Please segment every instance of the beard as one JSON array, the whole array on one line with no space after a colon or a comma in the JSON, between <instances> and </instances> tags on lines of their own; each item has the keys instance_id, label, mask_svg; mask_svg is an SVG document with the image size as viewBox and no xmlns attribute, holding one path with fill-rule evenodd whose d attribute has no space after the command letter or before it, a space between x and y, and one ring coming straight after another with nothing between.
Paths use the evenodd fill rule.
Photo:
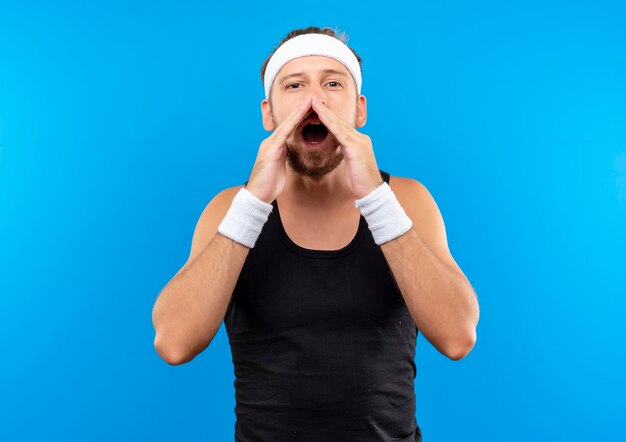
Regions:
<instances>
[{"instance_id":1,"label":"beard","mask_svg":"<svg viewBox=\"0 0 626 442\"><path fill-rule=\"evenodd\" d=\"M336 152L339 145L338 141L330 133L326 136L334 138L331 141L332 148L325 150L312 150L299 148L296 146L291 146L287 145L287 163L292 170L302 176L315 177L320 177L329 173L339 166L344 157L342 151Z\"/></svg>"},{"instance_id":2,"label":"beard","mask_svg":"<svg viewBox=\"0 0 626 442\"><path fill-rule=\"evenodd\" d=\"M340 165L344 158L343 152L337 150L339 143L333 134L329 131L327 136L331 139L323 142L330 142L331 147L323 150L311 150L304 147L301 134L295 134L296 138L287 140L287 163L292 170L301 176L314 177L321 177L333 171ZM355 109L353 125L356 125L357 113ZM276 121L273 120L275 127L277 126Z\"/></svg>"}]
</instances>

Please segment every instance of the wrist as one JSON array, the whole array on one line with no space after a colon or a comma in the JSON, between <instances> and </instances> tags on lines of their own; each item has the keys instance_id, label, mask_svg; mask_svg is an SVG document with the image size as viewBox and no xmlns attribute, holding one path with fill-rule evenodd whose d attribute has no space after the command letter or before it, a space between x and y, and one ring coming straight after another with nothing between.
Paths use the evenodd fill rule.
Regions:
<instances>
[{"instance_id":1,"label":"wrist","mask_svg":"<svg viewBox=\"0 0 626 442\"><path fill-rule=\"evenodd\" d=\"M259 200L267 204L271 204L274 198L270 198L264 195L253 187L252 185L252 187L248 184L243 187L247 190L255 197Z\"/></svg>"},{"instance_id":2,"label":"wrist","mask_svg":"<svg viewBox=\"0 0 626 442\"><path fill-rule=\"evenodd\" d=\"M373 191L382 185L385 182L381 177L380 180L372 185L369 189L370 190L366 191L359 196L357 194L357 200L362 199L363 199Z\"/></svg>"},{"instance_id":3,"label":"wrist","mask_svg":"<svg viewBox=\"0 0 626 442\"><path fill-rule=\"evenodd\" d=\"M392 240L406 233L412 226L412 221L401 206L394 193L386 182L384 182L362 198L355 200L354 205L359 209L366 220L375 242L379 245Z\"/></svg>"},{"instance_id":4,"label":"wrist","mask_svg":"<svg viewBox=\"0 0 626 442\"><path fill-rule=\"evenodd\" d=\"M255 244L269 215L273 209L272 204L267 203L258 198L243 186L235 196L227 213L218 227L218 232L227 237L247 247L252 248Z\"/></svg>"}]
</instances>

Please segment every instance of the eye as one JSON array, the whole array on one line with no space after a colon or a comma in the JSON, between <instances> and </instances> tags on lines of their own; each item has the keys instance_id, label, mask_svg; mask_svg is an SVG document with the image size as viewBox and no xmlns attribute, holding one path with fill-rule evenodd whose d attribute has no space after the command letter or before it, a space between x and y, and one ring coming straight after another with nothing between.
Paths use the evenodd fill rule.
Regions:
<instances>
[{"instance_id":1,"label":"eye","mask_svg":"<svg viewBox=\"0 0 626 442\"><path fill-rule=\"evenodd\" d=\"M295 82L297 83L291 83L286 86L285 89L297 89L303 84ZM335 81L331 81L326 84L333 88L342 87L342 86L339 82Z\"/></svg>"}]
</instances>

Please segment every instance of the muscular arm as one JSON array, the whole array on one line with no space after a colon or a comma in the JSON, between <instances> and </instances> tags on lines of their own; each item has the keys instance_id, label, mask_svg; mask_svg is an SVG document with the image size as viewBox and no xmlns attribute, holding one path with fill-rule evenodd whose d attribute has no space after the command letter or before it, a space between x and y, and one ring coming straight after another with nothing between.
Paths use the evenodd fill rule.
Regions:
<instances>
[{"instance_id":1,"label":"muscular arm","mask_svg":"<svg viewBox=\"0 0 626 442\"><path fill-rule=\"evenodd\" d=\"M194 236L191 254L188 262L161 292L153 309L153 323L156 331L155 344L158 353L170 364L186 363L208 346L221 324L238 278L248 253L249 249L216 232L232 203L233 199L243 185L221 191L209 204L201 216ZM269 204L282 192L285 183L287 148L286 141L310 109L312 96L307 95L305 101L276 127L269 113L269 102L264 99L261 105L265 118L264 127L273 133L262 141L246 188L258 198Z\"/></svg>"},{"instance_id":2,"label":"muscular arm","mask_svg":"<svg viewBox=\"0 0 626 442\"><path fill-rule=\"evenodd\" d=\"M153 325L156 333L154 344L158 354L169 364L176 365L188 362L208 346L221 325L237 280L249 251L247 247L237 243L217 232L217 228L225 215L238 188L230 188L217 195L206 208L199 220L194 235L191 253L187 262L162 290L155 303L152 314Z\"/></svg>"},{"instance_id":3,"label":"muscular arm","mask_svg":"<svg viewBox=\"0 0 626 442\"><path fill-rule=\"evenodd\" d=\"M389 265L409 311L417 327L432 344L442 353L455 360L463 358L474 346L476 339L476 328L479 317L479 308L476 295L471 285L448 251L444 225L439 211L431 195L423 185L414 180L394 177L396 184L393 189L407 214L413 221L413 227L401 236L380 246Z\"/></svg>"}]
</instances>

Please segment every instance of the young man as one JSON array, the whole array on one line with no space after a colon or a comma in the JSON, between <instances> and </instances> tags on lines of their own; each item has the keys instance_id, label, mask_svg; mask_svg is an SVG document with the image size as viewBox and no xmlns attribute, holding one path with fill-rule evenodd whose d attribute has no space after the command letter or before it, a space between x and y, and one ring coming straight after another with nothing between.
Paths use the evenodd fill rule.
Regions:
<instances>
[{"instance_id":1,"label":"young man","mask_svg":"<svg viewBox=\"0 0 626 442\"><path fill-rule=\"evenodd\" d=\"M172 366L188 362L208 346L224 319L231 347L236 378L236 441L421 441L421 431L415 419L415 346L418 329L442 354L459 361L475 346L479 309L475 292L449 252L442 217L429 191L415 179L392 176L378 168L371 139L357 130L365 125L367 115L366 98L361 93L361 58L329 29L312 27L291 32L264 63L262 71L266 97L261 104L263 126L273 133L261 143L249 180L245 185L224 189L208 204L197 223L189 259L161 292L153 309L156 351Z\"/></svg>"}]
</instances>

